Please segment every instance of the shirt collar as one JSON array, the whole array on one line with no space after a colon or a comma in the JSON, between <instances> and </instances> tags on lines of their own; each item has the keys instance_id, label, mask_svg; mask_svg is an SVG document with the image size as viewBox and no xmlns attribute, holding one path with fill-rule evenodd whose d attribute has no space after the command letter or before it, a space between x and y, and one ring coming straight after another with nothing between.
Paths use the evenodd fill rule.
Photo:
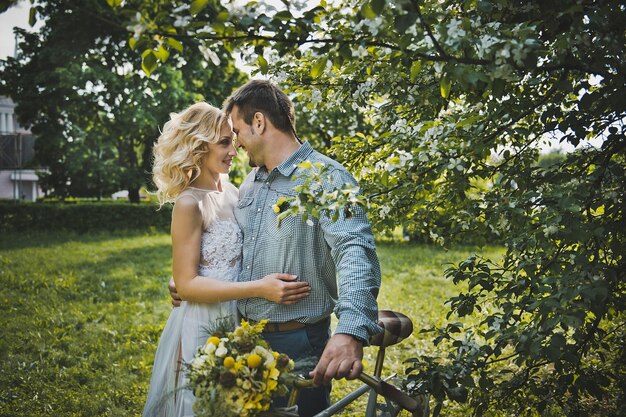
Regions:
<instances>
[{"instance_id":1,"label":"shirt collar","mask_svg":"<svg viewBox=\"0 0 626 417\"><path fill-rule=\"evenodd\" d=\"M298 164L305 160L313 151L313 149L307 140L299 148L284 161L275 168L284 176L288 177L292 175Z\"/></svg>"}]
</instances>

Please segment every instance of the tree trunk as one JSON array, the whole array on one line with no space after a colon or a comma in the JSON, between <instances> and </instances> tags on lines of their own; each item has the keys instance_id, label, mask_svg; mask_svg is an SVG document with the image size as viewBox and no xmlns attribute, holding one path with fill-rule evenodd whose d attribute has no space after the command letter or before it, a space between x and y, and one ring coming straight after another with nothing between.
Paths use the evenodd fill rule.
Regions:
<instances>
[{"instance_id":1,"label":"tree trunk","mask_svg":"<svg viewBox=\"0 0 626 417\"><path fill-rule=\"evenodd\" d=\"M128 191L128 196L129 202L134 203L139 203L140 201L139 188L129 188Z\"/></svg>"}]
</instances>

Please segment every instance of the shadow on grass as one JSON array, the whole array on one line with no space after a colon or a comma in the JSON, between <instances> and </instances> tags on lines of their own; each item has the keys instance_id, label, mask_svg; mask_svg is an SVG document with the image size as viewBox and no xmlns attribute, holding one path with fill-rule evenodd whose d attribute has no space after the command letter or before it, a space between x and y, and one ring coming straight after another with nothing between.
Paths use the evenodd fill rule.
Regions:
<instances>
[{"instance_id":1,"label":"shadow on grass","mask_svg":"<svg viewBox=\"0 0 626 417\"><path fill-rule=\"evenodd\" d=\"M128 238L144 236L155 236L167 233L154 230L130 230L96 231L83 233L71 231L44 231L4 232L0 233L0 250L35 248L47 247L70 242L94 243L123 238Z\"/></svg>"},{"instance_id":2,"label":"shadow on grass","mask_svg":"<svg viewBox=\"0 0 626 417\"><path fill-rule=\"evenodd\" d=\"M57 296L66 301L118 302L135 298L141 300L150 300L164 297L167 293L167 284L170 275L171 249L169 242L165 243L162 235L142 240L143 235L134 236L129 235L100 234L93 236L64 235L62 239L57 236L27 247L20 242L8 245L12 254L0 257L4 278L3 287L0 293L13 293L21 299L30 297Z\"/></svg>"}]
</instances>

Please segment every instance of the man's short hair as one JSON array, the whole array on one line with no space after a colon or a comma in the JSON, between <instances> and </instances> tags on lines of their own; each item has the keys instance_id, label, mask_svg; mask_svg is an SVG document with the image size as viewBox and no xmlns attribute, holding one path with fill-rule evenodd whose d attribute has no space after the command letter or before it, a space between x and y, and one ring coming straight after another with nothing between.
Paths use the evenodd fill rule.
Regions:
<instances>
[{"instance_id":1,"label":"man's short hair","mask_svg":"<svg viewBox=\"0 0 626 417\"><path fill-rule=\"evenodd\" d=\"M296 124L294 106L288 96L279 88L274 84L266 80L252 80L247 83L238 89L225 100L223 107L224 112L228 115L232 114L233 107L237 106L240 114L246 124L251 125L255 113L260 112L271 121L272 124L279 130L286 133L295 133Z\"/></svg>"}]
</instances>

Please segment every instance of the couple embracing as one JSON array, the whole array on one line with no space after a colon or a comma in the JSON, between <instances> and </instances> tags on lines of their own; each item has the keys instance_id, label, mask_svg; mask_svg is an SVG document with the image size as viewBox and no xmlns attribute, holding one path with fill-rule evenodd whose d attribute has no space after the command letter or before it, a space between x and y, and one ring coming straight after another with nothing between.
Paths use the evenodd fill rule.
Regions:
<instances>
[{"instance_id":1,"label":"couple embracing","mask_svg":"<svg viewBox=\"0 0 626 417\"><path fill-rule=\"evenodd\" d=\"M361 207L356 207L348 219L342 214L336 222L323 215L311 223L290 216L278 223L273 208L280 198L291 198L298 183L292 179L303 173L298 166L301 161L320 162L330 167L329 188L338 188L345 183L356 184L355 179L338 163L314 150L307 142L301 143L295 131L294 105L285 93L269 81L253 80L238 89L226 100L223 111L204 103L198 103L177 114L172 114L155 146L154 178L160 203L174 202L171 228L174 284L170 285L174 300L183 299L170 315L158 345L144 416L192 417L193 392L179 389L185 382L183 363L188 363L207 339L206 327L226 315L243 318L253 323L268 319L263 336L274 350L288 355L295 361L314 358L317 363L306 369L318 387L302 392L298 404L299 416L313 416L330 404L330 380L357 377L362 370L363 345L378 331L376 299L380 285L380 270L370 225ZM228 173L238 147L246 151L253 169L238 190L228 180ZM331 337L330 316L335 311L339 324Z\"/></svg>"}]
</instances>

